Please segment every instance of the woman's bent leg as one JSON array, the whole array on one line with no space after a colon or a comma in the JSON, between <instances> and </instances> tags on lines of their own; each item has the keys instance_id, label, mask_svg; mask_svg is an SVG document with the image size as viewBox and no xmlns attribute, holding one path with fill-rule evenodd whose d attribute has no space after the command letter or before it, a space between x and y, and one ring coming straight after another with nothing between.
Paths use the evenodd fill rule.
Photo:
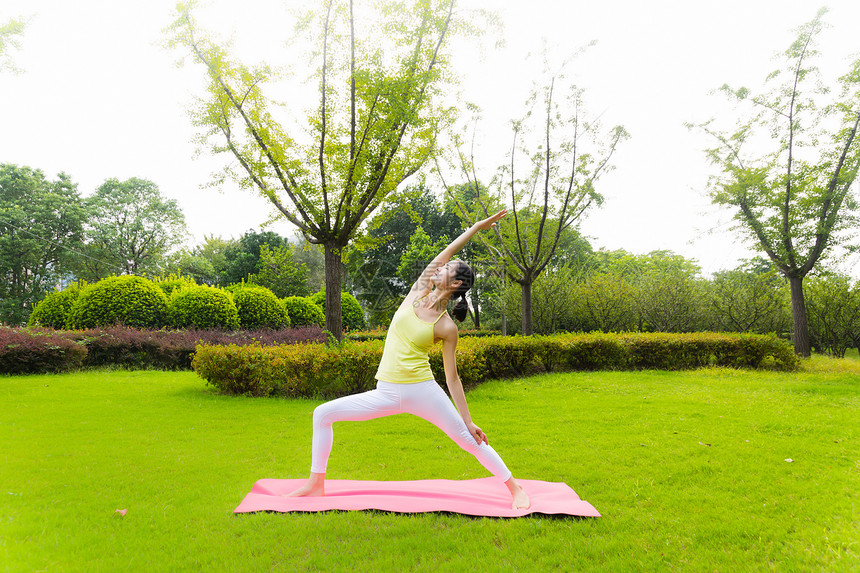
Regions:
<instances>
[{"instance_id":1,"label":"woman's bent leg","mask_svg":"<svg viewBox=\"0 0 860 573\"><path fill-rule=\"evenodd\" d=\"M399 413L399 396L394 392L379 389L379 385L376 390L340 398L321 405L314 410L313 419L312 461L310 477L302 487L286 496L325 496L324 485L327 463L333 444L333 436L332 423L339 421L361 421Z\"/></svg>"},{"instance_id":2,"label":"woman's bent leg","mask_svg":"<svg viewBox=\"0 0 860 573\"><path fill-rule=\"evenodd\" d=\"M314 411L313 418L312 462L311 473L322 474L326 472L327 462L333 446L333 436L332 423L342 421L362 421L399 413L399 397L393 392L378 388L364 393L339 398L318 406Z\"/></svg>"}]
</instances>

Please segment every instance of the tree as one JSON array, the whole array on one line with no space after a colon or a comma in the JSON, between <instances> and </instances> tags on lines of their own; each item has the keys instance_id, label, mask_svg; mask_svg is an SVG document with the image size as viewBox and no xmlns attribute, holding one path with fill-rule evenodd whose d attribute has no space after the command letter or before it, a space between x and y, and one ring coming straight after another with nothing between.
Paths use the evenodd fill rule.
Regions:
<instances>
[{"instance_id":1,"label":"tree","mask_svg":"<svg viewBox=\"0 0 860 573\"><path fill-rule=\"evenodd\" d=\"M844 275L830 273L811 278L808 287L808 303L811 337L818 349L825 350L834 357L843 358L848 347L855 345L860 335L860 284L852 284L852 280Z\"/></svg>"},{"instance_id":2,"label":"tree","mask_svg":"<svg viewBox=\"0 0 860 573\"><path fill-rule=\"evenodd\" d=\"M631 265L631 281L633 285L633 299L635 311L638 316L639 330L659 332L688 332L701 330L704 314L704 283L698 276L700 269L694 262L667 251L656 251L638 258L637 264ZM622 264L631 262L620 260Z\"/></svg>"},{"instance_id":3,"label":"tree","mask_svg":"<svg viewBox=\"0 0 860 573\"><path fill-rule=\"evenodd\" d=\"M439 201L434 192L422 184L400 191L384 204L368 222L365 232L355 240L350 250L349 271L349 287L368 309L371 323L387 325L392 315L412 284L412 280L398 276L397 269L415 234L420 227L429 237L430 242L436 243L443 237L457 237L463 230L458 216ZM467 261L471 261L466 247L463 253Z\"/></svg>"},{"instance_id":4,"label":"tree","mask_svg":"<svg viewBox=\"0 0 860 573\"><path fill-rule=\"evenodd\" d=\"M712 313L712 330L735 332L778 333L786 332L790 327L791 319L789 311L790 301L785 283L773 274L777 271L763 272L752 272L743 268L716 273L709 286L708 300Z\"/></svg>"},{"instance_id":5,"label":"tree","mask_svg":"<svg viewBox=\"0 0 860 573\"><path fill-rule=\"evenodd\" d=\"M583 107L583 90L570 85L568 97L560 103L556 84L562 84L564 77L560 72L549 76L546 85L532 92L528 103L531 108L521 120L513 122L513 136L507 164L501 167L491 186L489 203L476 191L477 214L463 209L463 216L469 220L489 215L491 206L502 204L508 208L510 215L495 227L496 247L505 255L508 276L522 288L522 333L528 335L533 332L532 284L556 257L560 241L566 231L574 226L588 209L602 202L602 197L595 189L596 181L610 168L610 161L617 145L629 136L623 126L617 126L602 134L599 122L587 119ZM458 146L460 169L473 189L481 191L474 169L474 158ZM533 120L535 139L528 144L524 142L531 134ZM523 176L520 170L523 160L526 164Z\"/></svg>"},{"instance_id":6,"label":"tree","mask_svg":"<svg viewBox=\"0 0 860 573\"><path fill-rule=\"evenodd\" d=\"M533 334L547 335L563 331L583 331L585 327L577 296L579 292L579 269L565 268L549 268L535 280L532 291L533 303ZM514 333L521 333L521 320L522 304L521 287L514 283L508 283L499 297L506 316L512 319L510 331Z\"/></svg>"},{"instance_id":7,"label":"tree","mask_svg":"<svg viewBox=\"0 0 860 573\"><path fill-rule=\"evenodd\" d=\"M212 286L225 286L230 283L223 280L227 266L227 252L238 242L232 238L226 240L219 236L205 235L203 242L190 248L184 248L172 254L168 259L165 274L171 274L193 278L196 283Z\"/></svg>"},{"instance_id":8,"label":"tree","mask_svg":"<svg viewBox=\"0 0 860 573\"><path fill-rule=\"evenodd\" d=\"M579 312L583 316L584 330L598 330L604 332L618 332L634 329L635 311L633 300L634 289L626 278L615 272L592 273L582 283L578 284L574 294Z\"/></svg>"},{"instance_id":9,"label":"tree","mask_svg":"<svg viewBox=\"0 0 860 573\"><path fill-rule=\"evenodd\" d=\"M248 280L250 276L260 271L261 253L264 245L271 249L276 249L289 246L289 241L285 238L272 231L247 231L237 240L229 243L223 253L223 266L220 275L221 284L225 286L243 282Z\"/></svg>"},{"instance_id":10,"label":"tree","mask_svg":"<svg viewBox=\"0 0 860 573\"><path fill-rule=\"evenodd\" d=\"M92 281L117 273L132 275L157 274L166 269L166 257L170 251L181 244L186 234L184 217L176 201L162 196L156 184L149 180L134 178L123 181L112 178L105 181L85 202L90 211L86 227L86 241L85 256L79 259L76 272L80 278Z\"/></svg>"},{"instance_id":11,"label":"tree","mask_svg":"<svg viewBox=\"0 0 860 573\"><path fill-rule=\"evenodd\" d=\"M13 18L4 24L0 24L0 71L7 69L13 72L18 71L9 53L12 49L16 49L20 47L20 37L23 33L26 26L24 20Z\"/></svg>"},{"instance_id":12,"label":"tree","mask_svg":"<svg viewBox=\"0 0 860 573\"><path fill-rule=\"evenodd\" d=\"M766 82L774 86L770 91L755 96L748 88L733 89L724 85L722 91L735 101L751 107L750 116L739 121L735 131L723 131L713 126L713 120L697 126L717 140L716 147L707 150L708 157L723 173L710 181L712 202L733 209L739 229L771 259L790 284L795 352L804 356L810 355L809 330L802 282L834 245L844 243L846 231L856 224L857 201L850 191L860 165L860 142L856 136L860 123L860 59L854 61L849 72L840 78L841 94L828 102L829 88L819 80L819 74L813 63L816 54L815 41L824 26L822 19L827 10L821 10L814 19L801 27L797 38L783 54L784 67L770 74ZM766 153L747 152L747 144L758 146L762 142L772 150Z\"/></svg>"},{"instance_id":13,"label":"tree","mask_svg":"<svg viewBox=\"0 0 860 573\"><path fill-rule=\"evenodd\" d=\"M225 171L243 185L260 193L311 242L324 246L326 277L326 328L341 338L341 261L346 247L363 222L401 182L418 171L434 151L435 132L448 122L450 113L437 104L441 85L447 81L448 59L444 49L455 21L454 0L413 0L406 2L384 2L366 7L361 19L356 18L353 2L329 0L308 21L315 31L319 106L308 115L310 131L304 139L297 129L288 131L273 113L273 105L262 90L276 77L269 66L248 67L231 59L226 47L215 43L199 30L192 15L193 3L179 4L177 20L171 25L168 46L185 48L206 68L209 79L208 95L194 111L196 124L201 128L200 142L218 153L229 153L237 164Z\"/></svg>"},{"instance_id":14,"label":"tree","mask_svg":"<svg viewBox=\"0 0 860 573\"><path fill-rule=\"evenodd\" d=\"M70 252L80 248L83 235L82 225L87 215L76 187L67 175L60 173L56 181L49 181L40 170L6 164L0 166L0 323L25 324L33 307L58 284L69 267Z\"/></svg>"},{"instance_id":15,"label":"tree","mask_svg":"<svg viewBox=\"0 0 860 573\"><path fill-rule=\"evenodd\" d=\"M414 233L406 250L402 253L397 270L397 275L404 284L411 285L418 279L422 272L437 254L441 252L450 242L447 235L432 243L430 237L420 225Z\"/></svg>"},{"instance_id":16,"label":"tree","mask_svg":"<svg viewBox=\"0 0 860 573\"><path fill-rule=\"evenodd\" d=\"M248 282L269 288L278 298L284 298L292 296L309 296L310 292L307 280L307 268L305 264L297 265L293 259L293 251L289 244L279 246L273 249L268 244L263 244L260 251L260 257L257 269L257 273L249 275Z\"/></svg>"},{"instance_id":17,"label":"tree","mask_svg":"<svg viewBox=\"0 0 860 573\"><path fill-rule=\"evenodd\" d=\"M168 257L165 267L165 274L170 275L189 277L197 284L210 286L218 284L217 279L217 274L214 266L210 260L198 255L193 251L186 248L179 251Z\"/></svg>"},{"instance_id":18,"label":"tree","mask_svg":"<svg viewBox=\"0 0 860 573\"><path fill-rule=\"evenodd\" d=\"M292 258L295 264L299 266L305 265L307 272L307 285L310 292L318 292L324 283L325 279L324 256L322 248L317 244L310 243L300 234L295 237L296 240L290 243L292 250Z\"/></svg>"}]
</instances>

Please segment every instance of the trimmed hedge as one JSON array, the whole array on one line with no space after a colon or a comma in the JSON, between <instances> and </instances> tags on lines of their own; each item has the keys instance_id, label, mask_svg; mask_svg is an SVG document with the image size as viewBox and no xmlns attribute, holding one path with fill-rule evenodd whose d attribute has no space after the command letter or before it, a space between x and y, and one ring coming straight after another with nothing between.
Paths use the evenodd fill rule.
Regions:
<instances>
[{"instance_id":1,"label":"trimmed hedge","mask_svg":"<svg viewBox=\"0 0 860 573\"><path fill-rule=\"evenodd\" d=\"M325 323L324 311L306 297L293 296L282 299L282 302L290 318L291 325L295 327L313 325L323 327Z\"/></svg>"},{"instance_id":2,"label":"trimmed hedge","mask_svg":"<svg viewBox=\"0 0 860 573\"><path fill-rule=\"evenodd\" d=\"M82 367L88 352L85 346L49 331L33 329L27 332L17 329L0 327L0 374L30 374L55 373L76 370Z\"/></svg>"},{"instance_id":3,"label":"trimmed hedge","mask_svg":"<svg viewBox=\"0 0 860 573\"><path fill-rule=\"evenodd\" d=\"M458 342L457 361L460 378L467 389L490 379L513 377L548 371L666 369L673 370L694 368L711 365L718 366L794 370L800 364L790 345L774 336L708 333L688 334L606 334L599 333L525 337L476 337L463 339ZM225 393L256 396L323 397L341 396L374 388L376 368L382 355L383 342L379 340L349 341L332 347L318 344L273 347L205 344L198 346L192 361L192 368L212 386ZM429 355L431 368L437 381L445 381L441 345L434 345Z\"/></svg>"},{"instance_id":4,"label":"trimmed hedge","mask_svg":"<svg viewBox=\"0 0 860 573\"><path fill-rule=\"evenodd\" d=\"M28 326L37 326L61 329L65 327L70 313L81 292L81 286L74 282L62 291L53 292L49 294L35 306L28 322Z\"/></svg>"},{"instance_id":5,"label":"trimmed hedge","mask_svg":"<svg viewBox=\"0 0 860 573\"><path fill-rule=\"evenodd\" d=\"M168 299L164 292L148 279L136 276L125 275L103 279L82 289L70 312L66 327L75 329L111 326L120 324L133 327L146 328L157 328L162 326L167 313Z\"/></svg>"},{"instance_id":6,"label":"trimmed hedge","mask_svg":"<svg viewBox=\"0 0 860 573\"><path fill-rule=\"evenodd\" d=\"M226 394L257 396L335 396L361 392L375 387L375 373L382 354L382 341L369 341L333 347L321 344L271 346L265 347L258 344L244 346L232 344L227 346L199 345L192 359L192 368L210 384Z\"/></svg>"},{"instance_id":7,"label":"trimmed hedge","mask_svg":"<svg viewBox=\"0 0 860 573\"><path fill-rule=\"evenodd\" d=\"M342 291L341 300L342 324L344 331L359 331L367 327L363 309L357 299L350 292ZM324 311L325 305L325 291L324 289L307 297L322 310Z\"/></svg>"},{"instance_id":8,"label":"trimmed hedge","mask_svg":"<svg viewBox=\"0 0 860 573\"><path fill-rule=\"evenodd\" d=\"M250 285L234 285L225 289L232 292L234 302L238 310L239 320L242 328L250 329L261 328L270 328L277 329L290 327L290 318L285 308L279 299L268 288Z\"/></svg>"},{"instance_id":9,"label":"trimmed hedge","mask_svg":"<svg viewBox=\"0 0 860 573\"><path fill-rule=\"evenodd\" d=\"M279 345L326 342L326 333L318 327L278 330L263 329L250 331L196 330L169 331L163 330L145 330L118 326L108 328L77 331L54 331L46 329L28 328L16 329L0 328L0 374L29 374L75 370L80 368L111 367L142 369L179 370L191 368L191 357L197 345L202 343L220 345L239 344Z\"/></svg>"},{"instance_id":10,"label":"trimmed hedge","mask_svg":"<svg viewBox=\"0 0 860 573\"><path fill-rule=\"evenodd\" d=\"M195 286L184 287L174 291L169 302L168 318L170 325L176 328L225 328L231 330L237 330L240 326L238 309L230 294L220 289L208 286Z\"/></svg>"},{"instance_id":11,"label":"trimmed hedge","mask_svg":"<svg viewBox=\"0 0 860 573\"><path fill-rule=\"evenodd\" d=\"M194 278L173 274L163 277L161 277L154 280L154 284L160 288L169 297L175 292L182 289L198 286Z\"/></svg>"},{"instance_id":12,"label":"trimmed hedge","mask_svg":"<svg viewBox=\"0 0 860 573\"><path fill-rule=\"evenodd\" d=\"M357 341L370 340L384 340L387 330L380 328L376 328L372 330L349 331L346 336L348 339ZM459 338L474 337L500 336L500 332L495 330L464 330L459 331Z\"/></svg>"}]
</instances>

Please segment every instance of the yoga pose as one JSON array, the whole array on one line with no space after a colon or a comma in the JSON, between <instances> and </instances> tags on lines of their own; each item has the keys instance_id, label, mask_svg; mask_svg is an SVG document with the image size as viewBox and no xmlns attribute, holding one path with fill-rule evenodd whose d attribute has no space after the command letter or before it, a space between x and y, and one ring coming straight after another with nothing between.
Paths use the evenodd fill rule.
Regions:
<instances>
[{"instance_id":1,"label":"yoga pose","mask_svg":"<svg viewBox=\"0 0 860 573\"><path fill-rule=\"evenodd\" d=\"M472 454L495 476L505 483L513 497L512 508L529 508L529 499L497 453L488 443L487 436L471 419L462 384L457 371L455 352L458 336L457 327L446 310L451 297L460 298L452 312L460 322L467 314L466 293L474 282L474 272L465 262L450 259L479 231L492 228L507 212L501 211L468 229L437 255L422 273L394 315L385 340L383 354L376 376L378 381L376 390L344 397L326 403L314 409L311 474L305 485L288 496L325 496L324 482L327 463L333 444L332 423L340 421L360 421L407 412L425 419L438 427L465 450ZM428 357L429 350L438 339L442 341L443 362L447 385L454 405L433 378Z\"/></svg>"}]
</instances>

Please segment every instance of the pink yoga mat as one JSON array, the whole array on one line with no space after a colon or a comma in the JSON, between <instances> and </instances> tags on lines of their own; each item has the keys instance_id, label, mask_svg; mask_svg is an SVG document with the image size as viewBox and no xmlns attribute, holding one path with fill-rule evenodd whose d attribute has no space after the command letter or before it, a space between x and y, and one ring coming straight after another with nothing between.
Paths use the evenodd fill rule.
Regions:
<instances>
[{"instance_id":1,"label":"pink yoga mat","mask_svg":"<svg viewBox=\"0 0 860 573\"><path fill-rule=\"evenodd\" d=\"M381 481L326 480L326 497L285 498L281 495L293 491L305 483L304 479L259 479L234 512L239 513L262 511L291 512L315 512L333 510L367 510L371 509L404 513L451 512L474 516L517 517L534 513L597 517L601 516L591 504L582 500L567 484L530 480L517 480L531 499L531 508L512 510L510 495L505 486L492 477L461 481L445 480Z\"/></svg>"}]
</instances>

